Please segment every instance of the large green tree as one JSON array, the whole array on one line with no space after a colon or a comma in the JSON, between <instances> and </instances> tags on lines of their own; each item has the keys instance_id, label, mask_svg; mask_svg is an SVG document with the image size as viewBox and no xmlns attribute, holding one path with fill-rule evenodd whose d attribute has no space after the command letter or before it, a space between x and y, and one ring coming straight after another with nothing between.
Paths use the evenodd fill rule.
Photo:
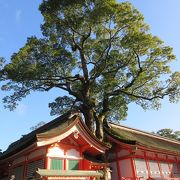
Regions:
<instances>
[{"instance_id":1,"label":"large green tree","mask_svg":"<svg viewBox=\"0 0 180 180\"><path fill-rule=\"evenodd\" d=\"M39 8L44 18L44 22L41 27L43 38L32 37L28 38L27 43L18 52L13 54L10 63L6 63L1 69L1 80L5 80L6 84L2 86L2 90L14 90L13 94L4 98L7 107L11 109L15 108L18 101L25 97L33 91L48 91L54 88L60 89L68 92L69 96L61 96L61 94L49 105L52 109L51 114L61 114L70 109L76 109L82 112L84 116L86 125L93 131L96 129L96 134L102 141L103 137L103 124L108 120L116 121L126 117L129 103L134 102L145 109L152 108L159 109L161 99L168 95L171 101L176 101L179 95L180 73L177 72L171 73L168 62L174 61L175 57L172 53L172 48L164 45L163 41L150 33L148 25L144 23L143 15L129 3L119 3L113 0L44 0Z\"/></svg>"},{"instance_id":2,"label":"large green tree","mask_svg":"<svg viewBox=\"0 0 180 180\"><path fill-rule=\"evenodd\" d=\"M180 131L173 131L172 129L166 128L165 129L161 129L156 132L152 132L155 134L166 137L180 141Z\"/></svg>"}]
</instances>

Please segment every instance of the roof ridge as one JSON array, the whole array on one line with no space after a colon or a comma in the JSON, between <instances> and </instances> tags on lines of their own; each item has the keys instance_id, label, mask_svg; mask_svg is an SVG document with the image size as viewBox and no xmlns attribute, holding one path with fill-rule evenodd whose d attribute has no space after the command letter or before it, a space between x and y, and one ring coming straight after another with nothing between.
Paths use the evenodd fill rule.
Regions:
<instances>
[{"instance_id":1,"label":"roof ridge","mask_svg":"<svg viewBox=\"0 0 180 180\"><path fill-rule=\"evenodd\" d=\"M180 146L180 141L179 141L172 139L171 139L167 137L157 135L149 132L138 129L123 125L111 122L109 122L109 124L117 127L123 128L127 130L137 132L139 134L148 135L146 136L154 137L154 138L166 141L176 144L179 144Z\"/></svg>"}]
</instances>

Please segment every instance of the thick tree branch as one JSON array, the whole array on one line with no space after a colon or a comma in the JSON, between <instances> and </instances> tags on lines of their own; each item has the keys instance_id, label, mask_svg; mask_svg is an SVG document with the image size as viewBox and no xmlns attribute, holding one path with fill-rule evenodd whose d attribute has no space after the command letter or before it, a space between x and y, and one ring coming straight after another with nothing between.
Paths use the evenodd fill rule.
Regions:
<instances>
[{"instance_id":1,"label":"thick tree branch","mask_svg":"<svg viewBox=\"0 0 180 180\"><path fill-rule=\"evenodd\" d=\"M81 62L83 73L85 80L86 81L88 81L88 73L87 62L83 51L85 50L83 48L85 40L87 40L91 33L91 28L87 36L84 36L75 31L72 27L71 29L73 32L73 36L74 50L78 49L79 50ZM77 43L76 42L75 37L75 33L78 33L81 37L81 46Z\"/></svg>"},{"instance_id":2,"label":"thick tree branch","mask_svg":"<svg viewBox=\"0 0 180 180\"><path fill-rule=\"evenodd\" d=\"M83 50L81 48L80 53L80 55L82 67L84 77L86 82L88 81L88 75L89 77L88 73L87 62L85 57L84 54Z\"/></svg>"},{"instance_id":3,"label":"thick tree branch","mask_svg":"<svg viewBox=\"0 0 180 180\"><path fill-rule=\"evenodd\" d=\"M162 99L166 96L170 94L167 92L165 92L161 94L152 96L153 97L148 96L144 96L138 95L125 91L119 89L114 91L110 93L109 92L109 96L117 96L121 94L123 94L133 97L140 99L151 101L151 100L159 98ZM156 94L155 92L154 94Z\"/></svg>"},{"instance_id":4,"label":"thick tree branch","mask_svg":"<svg viewBox=\"0 0 180 180\"><path fill-rule=\"evenodd\" d=\"M131 81L131 82L126 85L123 86L123 89L127 89L132 86L133 86L135 82L143 71L143 70L140 63L140 58L138 54L133 50L136 56L138 68L139 68L137 71L136 75Z\"/></svg>"}]
</instances>

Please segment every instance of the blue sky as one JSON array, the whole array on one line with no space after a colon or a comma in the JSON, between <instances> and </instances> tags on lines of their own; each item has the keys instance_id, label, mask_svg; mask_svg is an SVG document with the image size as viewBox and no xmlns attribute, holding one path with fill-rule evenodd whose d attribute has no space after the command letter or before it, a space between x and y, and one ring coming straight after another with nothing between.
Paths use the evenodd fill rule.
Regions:
<instances>
[{"instance_id":1,"label":"blue sky","mask_svg":"<svg viewBox=\"0 0 180 180\"><path fill-rule=\"evenodd\" d=\"M0 0L0 56L2 56L9 60L10 56L25 44L27 37L34 35L41 37L40 26L43 20L38 8L41 1L39 0L32 1L18 0L5 0L7 1ZM47 122L54 118L49 113L48 103L54 100L58 92L52 91L48 93L33 93L21 102L18 108L14 112L10 112L8 109L4 109L2 103L0 103L0 119L1 123L0 130L0 149L5 150L9 144L18 139L24 134L30 132L30 128L38 123L38 122L43 121ZM172 64L172 69L176 71L180 69L180 34L179 36L180 28L180 0L128 0L131 2L141 11L145 18L145 21L150 25L152 33L158 36L165 41L166 44L171 46L174 48L174 52L177 57L177 61ZM175 130L180 130L180 104L171 104L166 100L162 100L162 108L158 111L154 111L152 110L144 112L141 108L133 104L129 106L129 114L126 121L122 122L122 124L148 131L155 131L164 128L171 128ZM0 99L6 95L6 92L0 91Z\"/></svg>"}]
</instances>

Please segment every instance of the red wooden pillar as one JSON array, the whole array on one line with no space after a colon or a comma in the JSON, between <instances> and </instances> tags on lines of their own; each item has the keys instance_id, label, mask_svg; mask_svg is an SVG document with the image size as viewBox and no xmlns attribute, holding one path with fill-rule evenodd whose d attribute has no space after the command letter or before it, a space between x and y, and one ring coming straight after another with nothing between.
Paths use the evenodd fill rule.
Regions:
<instances>
[{"instance_id":1,"label":"red wooden pillar","mask_svg":"<svg viewBox=\"0 0 180 180\"><path fill-rule=\"evenodd\" d=\"M48 156L47 158L48 151L48 147L46 147L45 162L44 167L46 169L48 169Z\"/></svg>"},{"instance_id":2,"label":"red wooden pillar","mask_svg":"<svg viewBox=\"0 0 180 180\"><path fill-rule=\"evenodd\" d=\"M82 170L83 166L83 153L81 147L80 150L80 157L81 159L79 161L79 169Z\"/></svg>"},{"instance_id":3,"label":"red wooden pillar","mask_svg":"<svg viewBox=\"0 0 180 180\"><path fill-rule=\"evenodd\" d=\"M148 161L146 154L146 152L144 152L144 157L146 164L146 165L148 172L148 177L150 177L151 176L150 169Z\"/></svg>"},{"instance_id":4,"label":"red wooden pillar","mask_svg":"<svg viewBox=\"0 0 180 180\"><path fill-rule=\"evenodd\" d=\"M170 177L172 173L171 172L170 163L169 165L170 162L168 158L168 155L166 155L166 161L168 165L169 171L170 172L169 177Z\"/></svg>"},{"instance_id":5,"label":"red wooden pillar","mask_svg":"<svg viewBox=\"0 0 180 180\"><path fill-rule=\"evenodd\" d=\"M69 169L67 167L67 159L65 158L63 160L64 164L63 162L64 166L64 170L65 170ZM64 149L64 157L66 157L67 153L67 151L68 150Z\"/></svg>"},{"instance_id":6,"label":"red wooden pillar","mask_svg":"<svg viewBox=\"0 0 180 180\"><path fill-rule=\"evenodd\" d=\"M26 155L25 158L24 166L23 179L26 180L27 178L26 177L27 173L28 159L28 155Z\"/></svg>"},{"instance_id":7,"label":"red wooden pillar","mask_svg":"<svg viewBox=\"0 0 180 180\"><path fill-rule=\"evenodd\" d=\"M172 178L173 177L172 173L172 169L170 165L170 161L168 161L169 172L170 172L169 176Z\"/></svg>"},{"instance_id":8,"label":"red wooden pillar","mask_svg":"<svg viewBox=\"0 0 180 180\"><path fill-rule=\"evenodd\" d=\"M121 180L120 168L119 165L118 154L117 149L115 153L116 153L116 164L117 170L118 180Z\"/></svg>"},{"instance_id":9,"label":"red wooden pillar","mask_svg":"<svg viewBox=\"0 0 180 180\"><path fill-rule=\"evenodd\" d=\"M157 154L155 154L156 159L158 164L159 169L161 178L163 178L162 169L160 164L159 159Z\"/></svg>"},{"instance_id":10,"label":"red wooden pillar","mask_svg":"<svg viewBox=\"0 0 180 180\"><path fill-rule=\"evenodd\" d=\"M47 158L48 150L48 145L46 148L46 151L44 159L44 169L48 169L48 156ZM42 178L45 180L49 179L48 178L47 176L46 178Z\"/></svg>"},{"instance_id":11,"label":"red wooden pillar","mask_svg":"<svg viewBox=\"0 0 180 180\"><path fill-rule=\"evenodd\" d=\"M180 161L177 161L178 165L178 171L180 175Z\"/></svg>"},{"instance_id":12,"label":"red wooden pillar","mask_svg":"<svg viewBox=\"0 0 180 180\"><path fill-rule=\"evenodd\" d=\"M180 173L180 166L179 166L177 157L175 158L176 160L176 162L178 173Z\"/></svg>"},{"instance_id":13,"label":"red wooden pillar","mask_svg":"<svg viewBox=\"0 0 180 180\"><path fill-rule=\"evenodd\" d=\"M133 179L136 179L136 167L134 162L134 158L132 157L129 159L131 160L131 164L133 176Z\"/></svg>"}]
</instances>

